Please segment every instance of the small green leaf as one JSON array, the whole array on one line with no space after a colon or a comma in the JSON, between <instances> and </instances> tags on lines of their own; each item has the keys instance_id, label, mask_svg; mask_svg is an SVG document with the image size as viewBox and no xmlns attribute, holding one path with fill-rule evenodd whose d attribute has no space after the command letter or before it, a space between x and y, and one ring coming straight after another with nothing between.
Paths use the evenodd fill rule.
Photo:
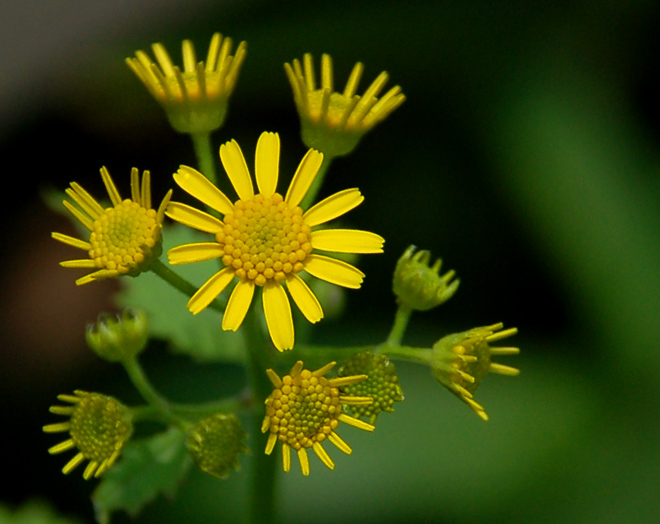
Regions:
<instances>
[{"instance_id":1,"label":"small green leaf","mask_svg":"<svg viewBox=\"0 0 660 524\"><path fill-rule=\"evenodd\" d=\"M112 511L123 510L134 516L160 493L169 496L173 496L180 480L190 467L191 462L185 446L185 434L181 431L173 428L168 431L127 446L120 461L105 473L102 481L94 492L92 497L98 521L103 524L109 523Z\"/></svg>"},{"instance_id":2,"label":"small green leaf","mask_svg":"<svg viewBox=\"0 0 660 524\"><path fill-rule=\"evenodd\" d=\"M222 318L221 314L209 308L194 316L185 308L189 297L170 286L163 280L152 272L146 272L135 278L123 278L124 289L116 296L117 303L122 307L129 307L143 310L148 314L150 336L169 341L174 352L188 355L200 362L211 362L216 361L240 363L244 360L244 344L242 332L223 331L221 326ZM163 253L172 247L184 244L208 241L208 236L187 227L176 224L163 227ZM217 259L209 261L175 266L174 270L184 278L198 287L220 269ZM228 294L226 291L219 299L224 303Z\"/></svg>"}]
</instances>

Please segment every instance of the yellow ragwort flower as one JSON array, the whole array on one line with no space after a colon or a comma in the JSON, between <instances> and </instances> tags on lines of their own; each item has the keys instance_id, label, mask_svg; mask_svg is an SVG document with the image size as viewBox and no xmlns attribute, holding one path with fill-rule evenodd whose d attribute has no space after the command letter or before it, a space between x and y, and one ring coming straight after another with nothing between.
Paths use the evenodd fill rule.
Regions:
<instances>
[{"instance_id":1,"label":"yellow ragwort flower","mask_svg":"<svg viewBox=\"0 0 660 524\"><path fill-rule=\"evenodd\" d=\"M165 211L171 195L171 189L166 195L157 211L151 208L150 171L144 171L141 184L138 170L133 168L131 174L132 199L122 200L107 170L104 166L101 170L102 178L111 200L112 206L104 208L77 183L72 182L66 193L78 207L66 200L62 201L65 207L90 233L88 241L55 232L51 234L54 239L87 252L89 258L64 261L59 265L69 268L95 269L95 271L75 281L78 286L97 280L125 275L135 276L148 269L151 264L162 253L161 228Z\"/></svg>"},{"instance_id":2,"label":"yellow ragwort flower","mask_svg":"<svg viewBox=\"0 0 660 524\"><path fill-rule=\"evenodd\" d=\"M77 390L74 395L59 395L57 399L72 404L72 406L51 406L50 412L60 415L70 416L70 421L43 426L43 431L47 433L69 432L70 439L48 449L49 453L56 454L77 448L79 453L66 464L62 471L66 475L85 460L90 460L84 471L83 476L88 481L92 476L99 477L115 463L132 433L131 415L129 409L114 398L96 393L90 393Z\"/></svg>"},{"instance_id":3,"label":"yellow ragwort flower","mask_svg":"<svg viewBox=\"0 0 660 524\"><path fill-rule=\"evenodd\" d=\"M441 384L463 401L478 415L484 420L488 420L488 416L482 406L474 400L473 394L477 389L482 381L489 372L512 376L519 375L519 369L491 362L491 355L513 355L519 353L519 348L511 347L491 347L490 344L516 334L517 328L510 328L502 331L503 323L493 325L473 329L463 332L446 336L435 343L432 349L431 369L434 376Z\"/></svg>"},{"instance_id":4,"label":"yellow ragwort flower","mask_svg":"<svg viewBox=\"0 0 660 524\"><path fill-rule=\"evenodd\" d=\"M189 39L182 42L183 70L173 64L171 58L162 44L156 43L151 45L158 64L153 62L145 52L137 50L135 58L127 58L126 63L165 110L172 127L179 132L188 133L207 133L221 127L226 115L228 100L235 86L241 66L246 56L246 43L241 41L234 56L230 55L232 44L231 38L222 38L221 33L215 33L212 38L206 61L197 62L193 44Z\"/></svg>"},{"instance_id":5,"label":"yellow ragwort flower","mask_svg":"<svg viewBox=\"0 0 660 524\"><path fill-rule=\"evenodd\" d=\"M300 275L304 271L319 279L348 288L360 288L364 275L360 270L340 260L317 254L317 250L344 253L382 253L383 238L371 232L346 229L311 229L346 213L361 203L363 198L358 189L348 189L334 194L305 211L299 205L317 174L324 156L311 148L302 160L284 197L276 191L278 179L280 143L278 134L265 132L260 137L256 148L255 171L259 193L255 194L251 177L239 145L233 140L221 146L220 155L222 163L238 195L234 203L198 171L183 165L173 177L180 187L209 207L223 215L223 220L181 203L171 201L166 212L169 217L186 225L215 235L215 241L178 246L168 251L169 264L181 264L220 258L225 267L209 279L190 299L186 307L195 315L208 306L235 278L239 280L228 301L222 324L223 329L235 331L240 327L252 301L256 286L262 288L264 313L273 343L281 351L294 346L294 329L290 304L284 288L284 282L295 303L310 322L315 323L324 316L319 301Z\"/></svg>"},{"instance_id":6,"label":"yellow ragwort flower","mask_svg":"<svg viewBox=\"0 0 660 524\"><path fill-rule=\"evenodd\" d=\"M355 94L364 68L363 63L357 62L349 77L343 93L334 91L332 61L329 55L323 53L321 64L321 86L317 87L314 71L312 55L308 53L303 56L303 65L295 58L292 65L286 63L284 67L293 90L294 100L301 119L303 142L309 147L315 148L330 156L345 155L352 151L364 134L385 118L406 100L399 86L394 86L379 99L378 96L388 79L388 73L382 72L361 97Z\"/></svg>"},{"instance_id":7,"label":"yellow ragwort flower","mask_svg":"<svg viewBox=\"0 0 660 524\"><path fill-rule=\"evenodd\" d=\"M270 456L278 440L282 442L284 472L290 471L291 459L291 448L297 452L303 475L309 475L309 462L306 449L312 448L324 464L330 469L334 469L334 463L322 446L326 438L343 452L349 454L353 451L335 431L340 421L366 431L374 431L374 426L343 413L342 406L371 404L371 397L344 396L340 392L338 388L365 380L368 375L357 375L328 379L323 376L335 366L334 361L315 371L304 369L302 361L298 361L287 375L281 378L271 369L267 370L268 375L275 388L273 392L266 400L266 414L262 426L262 432L269 432L265 453Z\"/></svg>"}]
</instances>

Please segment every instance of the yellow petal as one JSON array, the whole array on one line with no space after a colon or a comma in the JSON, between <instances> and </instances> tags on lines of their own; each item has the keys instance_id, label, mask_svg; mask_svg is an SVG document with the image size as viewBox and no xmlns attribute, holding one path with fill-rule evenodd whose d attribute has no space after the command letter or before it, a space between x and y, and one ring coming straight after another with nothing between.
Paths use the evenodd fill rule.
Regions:
<instances>
[{"instance_id":1,"label":"yellow petal","mask_svg":"<svg viewBox=\"0 0 660 524\"><path fill-rule=\"evenodd\" d=\"M202 211L182 203L176 202L170 202L167 207L165 214L172 219L185 225L202 231L214 234L222 230L223 224L220 220Z\"/></svg>"},{"instance_id":2,"label":"yellow petal","mask_svg":"<svg viewBox=\"0 0 660 524\"><path fill-rule=\"evenodd\" d=\"M168 260L170 264L174 265L198 262L222 257L224 254L224 248L219 244L215 242L206 242L202 243L186 244L168 250Z\"/></svg>"},{"instance_id":3,"label":"yellow petal","mask_svg":"<svg viewBox=\"0 0 660 524\"><path fill-rule=\"evenodd\" d=\"M107 191L114 206L119 205L122 201L121 197L106 167L104 166L100 170L103 181Z\"/></svg>"},{"instance_id":4,"label":"yellow petal","mask_svg":"<svg viewBox=\"0 0 660 524\"><path fill-rule=\"evenodd\" d=\"M267 283L263 288L263 305L267 324L273 342L276 348L280 351L292 349L294 344L294 329L291 310L289 300L283 288L280 283Z\"/></svg>"},{"instance_id":5,"label":"yellow petal","mask_svg":"<svg viewBox=\"0 0 660 524\"><path fill-rule=\"evenodd\" d=\"M319 442L314 442L313 449L317 455L321 460L329 469L333 470L335 466L334 462L332 460Z\"/></svg>"},{"instance_id":6,"label":"yellow petal","mask_svg":"<svg viewBox=\"0 0 660 524\"><path fill-rule=\"evenodd\" d=\"M308 476L310 472L309 461L305 448L302 448L297 451L302 473L304 476Z\"/></svg>"},{"instance_id":7,"label":"yellow petal","mask_svg":"<svg viewBox=\"0 0 660 524\"><path fill-rule=\"evenodd\" d=\"M60 233L54 232L51 234L52 238L76 248L81 249L87 251L91 250L91 243Z\"/></svg>"},{"instance_id":8,"label":"yellow petal","mask_svg":"<svg viewBox=\"0 0 660 524\"><path fill-rule=\"evenodd\" d=\"M310 149L302 160L292 180L286 195L285 200L290 206L298 206L306 194L317 174L323 161L323 153Z\"/></svg>"},{"instance_id":9,"label":"yellow petal","mask_svg":"<svg viewBox=\"0 0 660 524\"><path fill-rule=\"evenodd\" d=\"M242 280L237 284L232 293L228 302L223 319L222 326L224 330L236 331L239 328L243 321L252 301L255 286L253 281L249 280Z\"/></svg>"},{"instance_id":10,"label":"yellow petal","mask_svg":"<svg viewBox=\"0 0 660 524\"><path fill-rule=\"evenodd\" d=\"M359 230L337 229L329 229L315 231L311 233L311 242L314 249L344 253L383 253L383 248L384 239L378 235L374 233Z\"/></svg>"},{"instance_id":11,"label":"yellow petal","mask_svg":"<svg viewBox=\"0 0 660 524\"><path fill-rule=\"evenodd\" d=\"M309 322L315 323L323 318L323 310L315 295L303 280L295 274L291 273L286 277L287 287L294 301Z\"/></svg>"},{"instance_id":12,"label":"yellow petal","mask_svg":"<svg viewBox=\"0 0 660 524\"><path fill-rule=\"evenodd\" d=\"M311 208L303 215L306 223L311 227L327 222L346 213L359 205L364 199L358 188L349 189L333 194L315 205Z\"/></svg>"},{"instance_id":13,"label":"yellow petal","mask_svg":"<svg viewBox=\"0 0 660 524\"><path fill-rule=\"evenodd\" d=\"M193 314L197 314L207 307L226 287L230 283L234 277L234 272L233 268L225 268L213 276L203 284L187 303L187 307Z\"/></svg>"},{"instance_id":14,"label":"yellow petal","mask_svg":"<svg viewBox=\"0 0 660 524\"><path fill-rule=\"evenodd\" d=\"M276 190L278 179L278 174L280 147L279 135L276 133L263 132L259 138L256 149L255 168L257 184L260 192L268 199Z\"/></svg>"},{"instance_id":15,"label":"yellow petal","mask_svg":"<svg viewBox=\"0 0 660 524\"><path fill-rule=\"evenodd\" d=\"M242 152L237 142L233 140L224 144L220 148L220 157L223 165L232 184L240 199L245 200L251 199L254 195L253 187L249 172Z\"/></svg>"},{"instance_id":16,"label":"yellow petal","mask_svg":"<svg viewBox=\"0 0 660 524\"><path fill-rule=\"evenodd\" d=\"M179 170L173 176L176 183L183 189L191 195L213 209L224 215L233 212L233 205L229 199L202 174L196 170L187 166L180 166Z\"/></svg>"},{"instance_id":17,"label":"yellow petal","mask_svg":"<svg viewBox=\"0 0 660 524\"><path fill-rule=\"evenodd\" d=\"M310 254L305 258L305 270L315 277L328 282L345 287L354 289L358 289L363 281L364 275L360 270L342 261L319 255Z\"/></svg>"},{"instance_id":18,"label":"yellow petal","mask_svg":"<svg viewBox=\"0 0 660 524\"><path fill-rule=\"evenodd\" d=\"M72 260L64 261L60 262L60 266L67 268L74 268L93 269L97 267L95 260L89 259L79 259L77 260Z\"/></svg>"}]
</instances>

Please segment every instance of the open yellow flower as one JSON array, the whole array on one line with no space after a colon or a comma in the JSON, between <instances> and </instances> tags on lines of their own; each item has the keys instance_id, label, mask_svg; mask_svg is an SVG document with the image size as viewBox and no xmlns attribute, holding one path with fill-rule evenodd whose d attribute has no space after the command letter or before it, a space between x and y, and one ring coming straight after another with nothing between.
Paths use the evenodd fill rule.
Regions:
<instances>
[{"instance_id":1,"label":"open yellow flower","mask_svg":"<svg viewBox=\"0 0 660 524\"><path fill-rule=\"evenodd\" d=\"M328 468L334 469L334 463L322 446L322 442L328 440L345 453L349 454L353 451L335 431L340 422L368 431L374 431L374 426L343 413L343 406L352 405L367 405L372 403L371 397L341 395L339 387L355 384L367 379L367 375L348 376L329 379L323 376L337 364L332 362L315 371L303 369L303 361L298 361L287 375L281 378L271 369L266 371L275 388L273 392L266 400L266 414L262 426L262 432L270 432L265 450L266 454L271 454L278 440L282 442L283 458L283 470L288 473L291 463L291 448L297 452L303 475L309 475L309 462L306 449L311 448Z\"/></svg>"},{"instance_id":2,"label":"open yellow flower","mask_svg":"<svg viewBox=\"0 0 660 524\"><path fill-rule=\"evenodd\" d=\"M215 235L215 241L182 245L168 251L169 264L181 264L220 258L225 267L209 279L190 299L186 307L195 315L209 305L235 278L239 280L229 299L222 323L223 330L236 330L240 327L252 301L256 287L261 287L265 316L273 344L281 351L294 346L294 329L290 304L283 283L306 319L314 324L324 316L318 300L300 275L304 271L317 278L348 288L360 288L364 275L360 270L345 262L316 253L322 251L345 253L382 253L383 238L371 232L346 229L312 229L346 213L361 203L363 198L358 189L348 189L332 195L305 211L299 205L317 174L324 156L311 148L301 162L284 197L276 191L279 167L280 142L278 134L264 132L258 140L255 163L256 179L259 192L255 194L251 177L239 145L233 140L220 147L220 159L239 197L234 203L198 171L183 165L173 177L180 187L223 216L223 220L181 203L171 202L165 213L173 219L194 228Z\"/></svg>"},{"instance_id":3,"label":"open yellow flower","mask_svg":"<svg viewBox=\"0 0 660 524\"><path fill-rule=\"evenodd\" d=\"M131 174L132 199L122 199L107 169L103 167L100 172L113 206L106 208L102 206L78 184L73 182L66 192L78 208L65 199L63 205L90 233L89 240L81 240L61 233L53 232L51 237L73 247L87 251L89 258L64 261L59 264L64 267L71 268L94 269L97 270L75 281L78 286L97 280L115 277L126 274L133 276L147 270L153 261L160 256L162 249L161 229L165 210L171 195L171 189L166 195L157 211L151 207L150 171L144 171L141 185L138 170L133 168Z\"/></svg>"},{"instance_id":4,"label":"open yellow flower","mask_svg":"<svg viewBox=\"0 0 660 524\"><path fill-rule=\"evenodd\" d=\"M115 463L131 436L133 430L130 410L114 398L97 393L90 393L78 390L72 395L59 395L58 399L73 405L69 406L52 406L49 410L53 413L70 417L69 421L44 426L43 431L47 433L68 432L70 438L50 448L48 453L57 454L76 448L79 452L66 464L62 471L66 475L83 462L89 460L82 476L88 481L92 476L99 477Z\"/></svg>"}]
</instances>

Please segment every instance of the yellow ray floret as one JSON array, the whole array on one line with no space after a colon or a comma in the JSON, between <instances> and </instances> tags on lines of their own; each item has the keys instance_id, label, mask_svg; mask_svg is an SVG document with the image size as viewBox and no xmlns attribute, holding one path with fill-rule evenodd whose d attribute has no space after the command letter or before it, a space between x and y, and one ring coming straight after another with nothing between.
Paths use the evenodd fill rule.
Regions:
<instances>
[{"instance_id":1,"label":"yellow ray floret","mask_svg":"<svg viewBox=\"0 0 660 524\"><path fill-rule=\"evenodd\" d=\"M269 433L265 453L270 455L278 441L282 442L283 462L283 470L289 472L291 464L291 449L296 451L303 475L308 476L310 469L307 451L310 447L328 468L334 469L334 463L321 444L327 439L347 455L353 451L335 431L340 421L366 431L373 431L375 426L342 413L343 406L350 405L370 404L373 400L369 397L342 396L339 387L357 383L366 379L367 375L359 375L330 379L324 376L336 364L332 362L315 371L304 369L302 361L298 361L287 375L281 378L271 369L266 371L275 388L266 401L266 412L261 431Z\"/></svg>"},{"instance_id":2,"label":"yellow ray floret","mask_svg":"<svg viewBox=\"0 0 660 524\"><path fill-rule=\"evenodd\" d=\"M310 148L298 167L284 197L276 191L279 173L280 142L278 134L265 132L259 138L255 154L256 191L245 159L238 144L232 140L220 147L220 159L239 198L233 202L198 171L183 165L173 177L180 187L207 206L222 215L221 220L207 213L177 202L169 203L166 213L169 217L193 228L214 235L214 241L178 246L168 251L169 263L181 264L219 258L225 267L207 281L188 302L188 309L195 314L201 312L233 281L238 280L229 299L222 325L226 331L240 328L257 288L261 289L263 307L272 342L280 350L292 349L294 342L294 331L289 294L308 321L313 323L323 319L323 310L316 297L302 277L305 273L322 280L348 288L359 288L365 275L352 265L332 257L318 254L317 251L348 253L381 253L384 240L378 235L367 231L344 229L326 229L317 231L312 229L344 214L360 204L363 198L358 189L345 190L329 197L305 211L300 206L323 162L323 154Z\"/></svg>"},{"instance_id":3,"label":"yellow ray floret","mask_svg":"<svg viewBox=\"0 0 660 524\"><path fill-rule=\"evenodd\" d=\"M60 262L63 267L96 270L91 273L75 281L78 286L101 279L115 277L126 274L134 276L146 270L162 251L161 232L165 211L171 195L171 189L166 195L157 210L151 208L150 171L144 171L141 183L138 170L133 168L131 174L131 199L122 200L118 191L107 169L103 167L100 172L111 202L111 206L103 207L77 183L73 182L66 192L73 202L63 201L63 205L82 226L89 231L88 240L82 240L57 232L52 233L53 238L70 246L87 252L88 258L71 260Z\"/></svg>"}]
</instances>

